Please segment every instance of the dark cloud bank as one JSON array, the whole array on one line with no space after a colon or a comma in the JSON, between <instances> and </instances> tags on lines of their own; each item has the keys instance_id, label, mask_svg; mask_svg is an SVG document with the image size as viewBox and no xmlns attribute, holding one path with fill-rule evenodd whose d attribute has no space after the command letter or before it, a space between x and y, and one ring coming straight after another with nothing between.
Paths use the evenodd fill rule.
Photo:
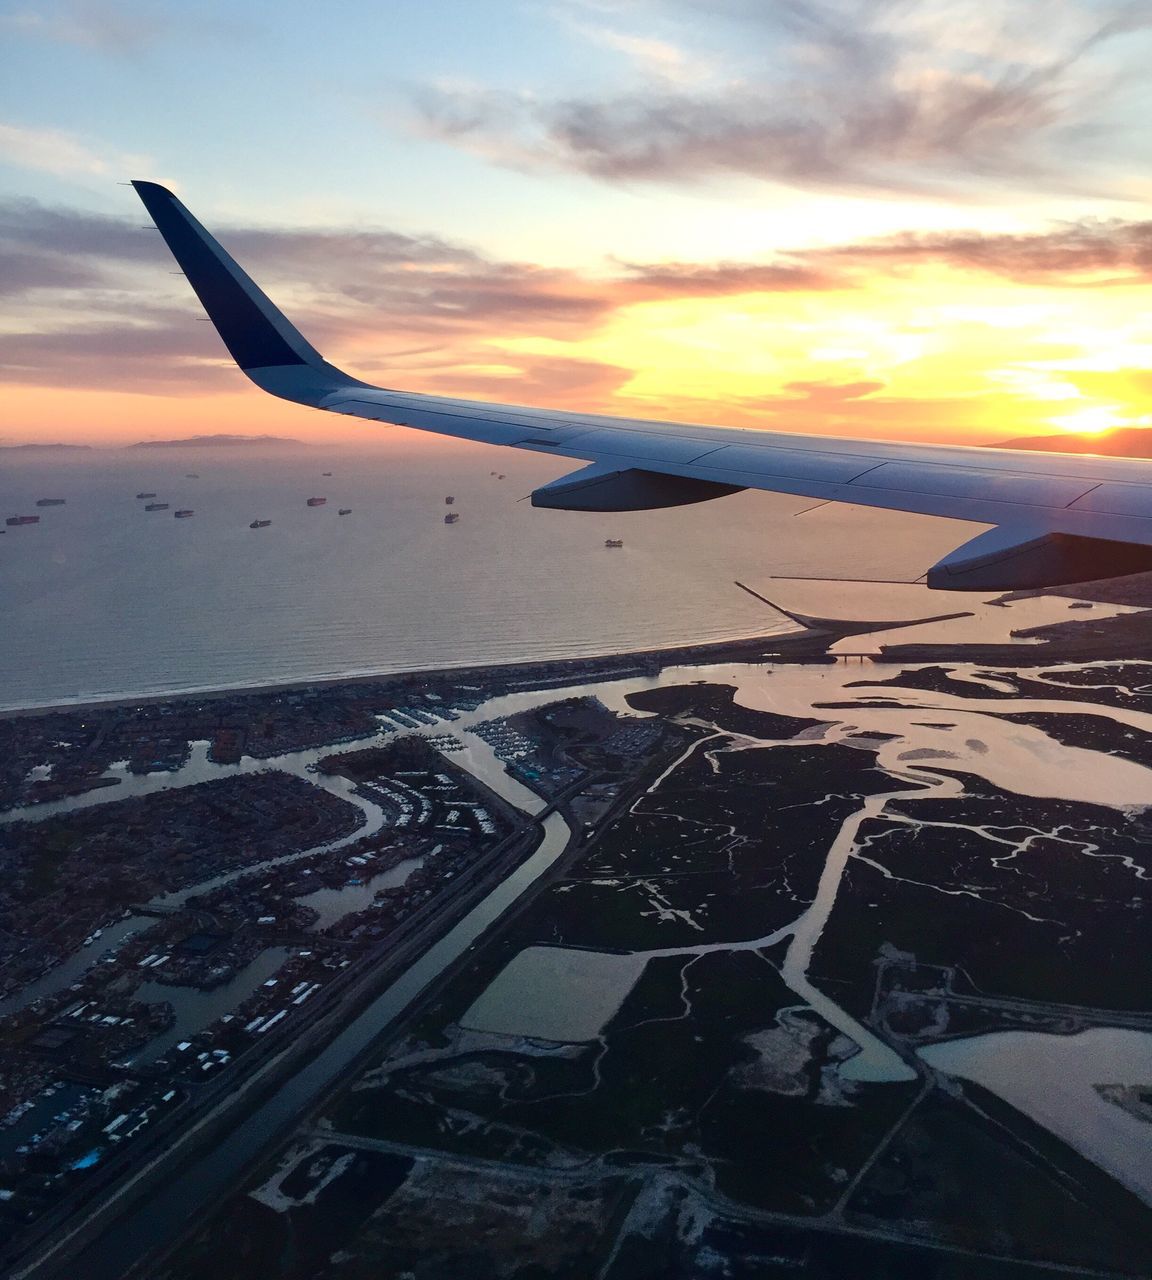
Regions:
<instances>
[{"instance_id":1,"label":"dark cloud bank","mask_svg":"<svg viewBox=\"0 0 1152 1280\"><path fill-rule=\"evenodd\" d=\"M366 230L277 231L244 227L221 231L222 240L321 346L369 376L391 369L419 375L421 385L455 391L472 388L510 400L549 400L595 407L627 380L630 371L619 366L559 357L518 359L522 376L511 378L467 369L494 362L485 339L546 336L574 341L592 332L622 306L654 300L764 293L852 290L873 277L932 262L1023 284L1145 284L1152 275L1152 222L1090 221L1060 225L1034 235L912 234L815 250L780 253L774 262L617 264L613 275L595 278L573 271L500 261L436 238ZM0 376L9 382L132 390L208 392L241 384L183 283L165 274L172 266L158 237L134 221L12 200L0 203L0 284L10 317L27 316L26 328L6 335ZM810 394L799 384L791 394Z\"/></svg>"}]
</instances>

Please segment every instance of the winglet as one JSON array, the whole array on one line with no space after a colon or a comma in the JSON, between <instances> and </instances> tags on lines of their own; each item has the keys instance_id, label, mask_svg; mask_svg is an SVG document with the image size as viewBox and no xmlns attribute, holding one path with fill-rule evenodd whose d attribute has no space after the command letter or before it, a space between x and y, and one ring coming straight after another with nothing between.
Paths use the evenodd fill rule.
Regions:
<instances>
[{"instance_id":1,"label":"winglet","mask_svg":"<svg viewBox=\"0 0 1152 1280\"><path fill-rule=\"evenodd\" d=\"M131 182L238 366L264 389L304 403L316 403L319 397L341 387L365 386L328 363L174 195L162 185L146 181Z\"/></svg>"}]
</instances>

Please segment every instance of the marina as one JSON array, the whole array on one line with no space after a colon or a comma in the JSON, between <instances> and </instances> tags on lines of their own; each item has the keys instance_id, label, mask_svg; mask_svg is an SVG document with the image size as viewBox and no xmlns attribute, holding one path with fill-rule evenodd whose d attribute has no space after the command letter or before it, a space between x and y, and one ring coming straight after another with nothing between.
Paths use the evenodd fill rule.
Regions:
<instances>
[{"instance_id":1,"label":"marina","mask_svg":"<svg viewBox=\"0 0 1152 1280\"><path fill-rule=\"evenodd\" d=\"M208 990L200 990L185 986L153 981L141 983L135 991L134 1000L152 1003L166 1003L172 1006L176 1019L169 1029L150 1040L146 1047L131 1060L134 1067L145 1066L164 1056L178 1044L189 1039L238 1007L261 986L270 980L290 953L289 949L281 947L268 947L227 982Z\"/></svg>"},{"instance_id":2,"label":"marina","mask_svg":"<svg viewBox=\"0 0 1152 1280\"><path fill-rule=\"evenodd\" d=\"M316 911L319 917L311 927L312 931L321 931L348 915L364 909L370 905L381 890L403 885L410 875L424 865L424 858L410 858L397 863L385 871L361 880L354 879L340 888L324 888L298 898L300 904Z\"/></svg>"}]
</instances>

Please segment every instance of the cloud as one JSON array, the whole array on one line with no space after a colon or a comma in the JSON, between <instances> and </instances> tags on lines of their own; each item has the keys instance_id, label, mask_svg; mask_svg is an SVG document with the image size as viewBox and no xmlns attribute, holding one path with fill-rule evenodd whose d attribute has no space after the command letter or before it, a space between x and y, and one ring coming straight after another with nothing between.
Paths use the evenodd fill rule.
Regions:
<instances>
[{"instance_id":1,"label":"cloud","mask_svg":"<svg viewBox=\"0 0 1152 1280\"><path fill-rule=\"evenodd\" d=\"M478 350L493 338L580 338L608 317L617 305L610 289L575 272L497 260L431 236L408 236L385 230L273 230L245 227L220 230L221 239L286 308L323 350L337 350L364 372L388 368L420 369L428 379L469 366L492 366L492 349ZM149 388L183 382L191 390L213 390L234 373L210 324L201 324L185 283L167 274L173 267L160 238L134 220L42 205L30 200L0 201L0 271L10 312L2 378L46 385ZM512 372L528 390L550 387L560 396L617 374L578 360L565 373L559 360L550 366L534 357Z\"/></svg>"},{"instance_id":2,"label":"cloud","mask_svg":"<svg viewBox=\"0 0 1152 1280\"><path fill-rule=\"evenodd\" d=\"M826 291L857 288L869 278L921 265L933 264L1001 277L1015 283L1067 287L1100 287L1137 284L1152 280L1152 220L1130 221L1119 219L1087 219L1057 224L1050 229L1018 234L957 231L900 234L867 241L807 249L781 251L772 263L748 262L628 264L618 286L635 301L645 297L732 296L744 293Z\"/></svg>"},{"instance_id":3,"label":"cloud","mask_svg":"<svg viewBox=\"0 0 1152 1280\"><path fill-rule=\"evenodd\" d=\"M53 257L82 261L87 260L144 263L157 260L154 233L141 231L142 222L63 207L51 207L29 198L10 198L0 198L0 242L20 251L37 253L43 261Z\"/></svg>"},{"instance_id":4,"label":"cloud","mask_svg":"<svg viewBox=\"0 0 1152 1280\"><path fill-rule=\"evenodd\" d=\"M26 250L15 250L0 243L0 297L16 297L38 289L69 290L85 289L97 285L101 278L100 273L89 264L69 261L57 255L31 253Z\"/></svg>"},{"instance_id":5,"label":"cloud","mask_svg":"<svg viewBox=\"0 0 1152 1280\"><path fill-rule=\"evenodd\" d=\"M625 264L628 272L624 287L637 300L647 297L728 296L742 293L816 291L848 286L848 282L822 267L813 254L811 263L794 258L771 263L739 263L723 262L707 264L669 262L649 265Z\"/></svg>"},{"instance_id":6,"label":"cloud","mask_svg":"<svg viewBox=\"0 0 1152 1280\"><path fill-rule=\"evenodd\" d=\"M857 290L925 265L990 274L1020 285L1072 286L1138 282L1152 278L1152 222L1084 221L1030 234L930 233L779 253L773 262L619 264L606 276L499 260L440 238L364 228L279 230L243 226L221 230L221 238L329 357L360 373L420 389L564 406L609 408L634 373L617 362L563 355L562 346L592 338L610 321L632 307L671 300ZM7 332L1 379L35 385L206 393L240 383L211 325L197 321L198 310L155 232L141 230L139 218L119 218L24 200L0 201L0 286L6 297ZM737 420L794 422L819 411L850 424L893 413L871 371L854 368L848 378L793 380L768 399L723 399L724 413ZM651 411L701 417L701 403L674 399L653 403ZM541 341L556 344L558 354L541 356Z\"/></svg>"},{"instance_id":7,"label":"cloud","mask_svg":"<svg viewBox=\"0 0 1152 1280\"><path fill-rule=\"evenodd\" d=\"M344 314L366 308L444 331L486 317L496 320L517 318L543 326L583 325L601 316L608 305L585 280L574 273L526 264L504 263L434 237L409 236L382 230L273 230L253 228L221 228L220 237L230 250L267 283L311 281L309 309L322 314L338 307ZM0 200L0 247L31 256L24 276L26 288L58 285L62 263L85 263L106 273L118 267L151 265L169 271L170 264L158 235L137 221L64 208L50 208L31 200Z\"/></svg>"},{"instance_id":8,"label":"cloud","mask_svg":"<svg viewBox=\"0 0 1152 1280\"><path fill-rule=\"evenodd\" d=\"M786 382L784 391L795 393L807 401L824 405L841 403L845 401L861 399L883 389L886 385L883 381L869 380L860 380L844 383L821 381L801 381Z\"/></svg>"},{"instance_id":9,"label":"cloud","mask_svg":"<svg viewBox=\"0 0 1152 1280\"><path fill-rule=\"evenodd\" d=\"M925 440L927 427L934 437L972 440L973 410L979 403L978 397L961 395L919 396L912 395L890 396L872 395L850 398L838 403L788 394L773 394L764 396L705 398L671 395L628 398L632 414L671 421L783 431L893 439ZM985 426L981 429L994 440L996 431Z\"/></svg>"},{"instance_id":10,"label":"cloud","mask_svg":"<svg viewBox=\"0 0 1152 1280\"><path fill-rule=\"evenodd\" d=\"M573 23L571 29L579 36L590 43L622 55L642 75L660 81L675 84L685 84L708 79L713 72L712 60L689 55L684 48L670 41L649 35L640 35L597 23L579 21Z\"/></svg>"},{"instance_id":11,"label":"cloud","mask_svg":"<svg viewBox=\"0 0 1152 1280\"><path fill-rule=\"evenodd\" d=\"M693 182L725 176L861 192L974 192L988 184L1068 189L1070 160L1086 164L1098 157L1100 113L1122 76L1113 64L1106 76L1091 56L1105 42L1152 25L1149 6L1115 2L1089 8L1055 0L1022 0L994 10L1004 15L997 25L974 9L972 29L956 12L972 6L940 0L785 0L771 5L714 1L689 7L739 26L729 43L730 74L722 85L706 90L667 84L645 84L613 93L546 99L527 93L464 88L428 88L414 100L423 131L514 167L573 171L612 182Z\"/></svg>"},{"instance_id":12,"label":"cloud","mask_svg":"<svg viewBox=\"0 0 1152 1280\"><path fill-rule=\"evenodd\" d=\"M859 244L834 247L809 255L829 271L859 268L870 270L932 261L967 270L983 271L1015 282L1067 286L1143 283L1152 277L1152 221L1087 219L1058 225L1049 231L1017 234L987 234L975 232L910 233Z\"/></svg>"},{"instance_id":13,"label":"cloud","mask_svg":"<svg viewBox=\"0 0 1152 1280\"><path fill-rule=\"evenodd\" d=\"M131 313L102 320L82 319L53 330L35 330L5 334L2 377L6 382L67 388L114 389L145 393L209 394L241 386L244 377L223 358L220 342L208 324L199 324L193 316L172 308L135 306Z\"/></svg>"},{"instance_id":14,"label":"cloud","mask_svg":"<svg viewBox=\"0 0 1152 1280\"><path fill-rule=\"evenodd\" d=\"M20 167L64 176L87 175L105 175L128 172L142 161L141 157L100 153L74 134L59 129L30 127L0 121L0 162Z\"/></svg>"},{"instance_id":15,"label":"cloud","mask_svg":"<svg viewBox=\"0 0 1152 1280\"><path fill-rule=\"evenodd\" d=\"M518 367L506 367L496 371L465 368L436 373L429 382L428 389L443 393L479 398L494 398L505 402L546 404L552 407L569 407L587 412L611 409L613 396L634 376L634 370L623 366L582 359L558 357L545 358L527 357Z\"/></svg>"},{"instance_id":16,"label":"cloud","mask_svg":"<svg viewBox=\"0 0 1152 1280\"><path fill-rule=\"evenodd\" d=\"M442 239L374 229L277 230L238 226L219 230L222 242L286 308L312 340L365 374L417 370L427 386L490 386L507 397L604 398L629 372L596 362L516 356L503 372L493 372L492 339L579 341L628 305L666 299L848 287L822 266L787 259L775 264L620 264L613 275L597 278L573 270L497 260ZM6 338L4 378L52 385L117 386L179 382L202 390L216 387L218 374L205 371L215 360L224 371L228 362L210 326L195 322L195 308L155 232L142 229L140 220L47 206L31 200L0 200L0 277L9 302L10 330L25 319L25 331Z\"/></svg>"},{"instance_id":17,"label":"cloud","mask_svg":"<svg viewBox=\"0 0 1152 1280\"><path fill-rule=\"evenodd\" d=\"M43 5L36 9L20 10L0 17L0 27L16 33L119 55L134 55L142 52L170 31L175 23L175 14L158 3L129 3L124 0L63 0L55 5Z\"/></svg>"}]
</instances>

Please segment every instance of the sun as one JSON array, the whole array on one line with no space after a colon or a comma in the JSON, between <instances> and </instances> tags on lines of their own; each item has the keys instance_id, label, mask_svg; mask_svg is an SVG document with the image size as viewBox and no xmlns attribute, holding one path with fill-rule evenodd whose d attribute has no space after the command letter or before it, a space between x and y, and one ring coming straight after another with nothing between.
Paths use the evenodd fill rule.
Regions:
<instances>
[{"instance_id":1,"label":"sun","mask_svg":"<svg viewBox=\"0 0 1152 1280\"><path fill-rule=\"evenodd\" d=\"M1053 416L1050 420L1054 425L1069 433L1080 434L1098 434L1123 425L1123 419L1119 418L1110 406L1093 406L1084 408L1068 414Z\"/></svg>"}]
</instances>

